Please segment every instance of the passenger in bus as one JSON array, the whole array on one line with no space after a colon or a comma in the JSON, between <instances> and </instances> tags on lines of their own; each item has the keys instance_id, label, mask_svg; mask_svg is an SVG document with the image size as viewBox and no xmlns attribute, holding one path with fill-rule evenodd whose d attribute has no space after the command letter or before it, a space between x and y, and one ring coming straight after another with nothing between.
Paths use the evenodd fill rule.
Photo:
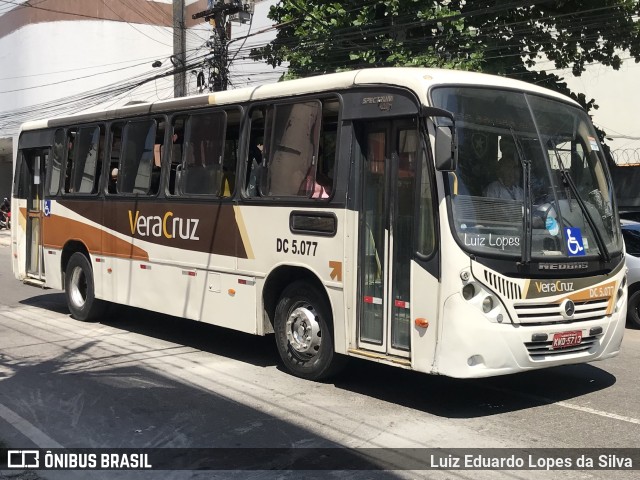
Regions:
<instances>
[{"instance_id":1,"label":"passenger in bus","mask_svg":"<svg viewBox=\"0 0 640 480\"><path fill-rule=\"evenodd\" d=\"M311 198L321 198L325 199L330 197L332 188L332 179L325 175L319 171L316 174L313 191Z\"/></svg>"},{"instance_id":2,"label":"passenger in bus","mask_svg":"<svg viewBox=\"0 0 640 480\"><path fill-rule=\"evenodd\" d=\"M180 186L178 172L178 167L182 162L183 131L181 126L175 125L172 136L171 157L170 162L169 191L173 194L180 194L179 190Z\"/></svg>"},{"instance_id":3,"label":"passenger in bus","mask_svg":"<svg viewBox=\"0 0 640 480\"><path fill-rule=\"evenodd\" d=\"M108 192L111 193L117 193L117 186L118 168L112 168L108 188Z\"/></svg>"},{"instance_id":4,"label":"passenger in bus","mask_svg":"<svg viewBox=\"0 0 640 480\"><path fill-rule=\"evenodd\" d=\"M511 137L503 136L499 142L501 157L496 166L496 172L498 179L489 184L484 191L484 196L493 198L522 201L524 197L524 193L523 189L520 185L520 172L521 166L516 157L516 150L514 141Z\"/></svg>"},{"instance_id":5,"label":"passenger in bus","mask_svg":"<svg viewBox=\"0 0 640 480\"><path fill-rule=\"evenodd\" d=\"M262 137L257 137L250 142L248 163L249 169L249 175L247 187L247 192L248 196L254 197L259 195L259 184L263 169L263 163L264 159L263 156L264 146Z\"/></svg>"}]
</instances>

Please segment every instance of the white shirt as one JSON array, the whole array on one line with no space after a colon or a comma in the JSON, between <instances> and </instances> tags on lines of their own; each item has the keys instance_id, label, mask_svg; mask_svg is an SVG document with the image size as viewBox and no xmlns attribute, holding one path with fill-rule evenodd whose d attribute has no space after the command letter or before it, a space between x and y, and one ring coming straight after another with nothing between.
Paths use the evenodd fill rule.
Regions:
<instances>
[{"instance_id":1,"label":"white shirt","mask_svg":"<svg viewBox=\"0 0 640 480\"><path fill-rule=\"evenodd\" d=\"M496 180L487 186L484 192L484 196L499 199L510 200L523 201L524 195L523 190L520 186L516 185L509 187L505 186L500 180Z\"/></svg>"}]
</instances>

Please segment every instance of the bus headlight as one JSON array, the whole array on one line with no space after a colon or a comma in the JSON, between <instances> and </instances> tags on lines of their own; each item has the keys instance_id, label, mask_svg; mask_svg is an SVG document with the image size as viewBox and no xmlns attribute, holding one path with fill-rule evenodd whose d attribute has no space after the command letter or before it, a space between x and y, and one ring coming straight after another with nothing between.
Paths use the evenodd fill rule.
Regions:
<instances>
[{"instance_id":1,"label":"bus headlight","mask_svg":"<svg viewBox=\"0 0 640 480\"><path fill-rule=\"evenodd\" d=\"M468 272L463 271L460 278L464 282L460 291L464 300L482 312L486 319L494 323L503 323L511 318L499 298L491 291L486 288L482 284L478 282L469 275L464 275L467 280L465 281L462 276Z\"/></svg>"},{"instance_id":2,"label":"bus headlight","mask_svg":"<svg viewBox=\"0 0 640 480\"><path fill-rule=\"evenodd\" d=\"M462 292L463 298L468 301L472 299L475 295L476 293L474 285L471 282L463 287Z\"/></svg>"},{"instance_id":3,"label":"bus headlight","mask_svg":"<svg viewBox=\"0 0 640 480\"><path fill-rule=\"evenodd\" d=\"M482 303L482 309L485 314L490 312L494 307L494 302L492 297L490 296L486 296L488 297L485 297Z\"/></svg>"}]
</instances>

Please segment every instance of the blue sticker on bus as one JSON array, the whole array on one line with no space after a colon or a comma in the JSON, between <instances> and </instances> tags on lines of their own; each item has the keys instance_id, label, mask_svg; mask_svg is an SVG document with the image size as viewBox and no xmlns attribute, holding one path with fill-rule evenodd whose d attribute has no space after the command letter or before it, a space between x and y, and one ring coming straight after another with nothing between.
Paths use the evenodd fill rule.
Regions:
<instances>
[{"instance_id":1,"label":"blue sticker on bus","mask_svg":"<svg viewBox=\"0 0 640 480\"><path fill-rule=\"evenodd\" d=\"M51 200L44 200L44 215L45 217L49 217L51 213Z\"/></svg>"},{"instance_id":2,"label":"blue sticker on bus","mask_svg":"<svg viewBox=\"0 0 640 480\"><path fill-rule=\"evenodd\" d=\"M586 254L583 239L581 233L580 228L575 227L571 228L567 227L566 230L566 239L568 251L568 256L582 256Z\"/></svg>"}]
</instances>

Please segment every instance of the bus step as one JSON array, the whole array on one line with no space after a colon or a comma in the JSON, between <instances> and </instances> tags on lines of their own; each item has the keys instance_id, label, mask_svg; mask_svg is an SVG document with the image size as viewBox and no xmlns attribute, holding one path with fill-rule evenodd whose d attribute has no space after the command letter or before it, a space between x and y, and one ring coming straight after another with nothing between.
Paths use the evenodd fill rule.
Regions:
<instances>
[{"instance_id":1,"label":"bus step","mask_svg":"<svg viewBox=\"0 0 640 480\"><path fill-rule=\"evenodd\" d=\"M392 363L398 365L405 367L411 367L411 360L407 358L399 357L371 351L359 349L355 349L351 348L353 349L348 349L348 353L355 356L359 356L375 360Z\"/></svg>"},{"instance_id":2,"label":"bus step","mask_svg":"<svg viewBox=\"0 0 640 480\"><path fill-rule=\"evenodd\" d=\"M45 281L39 279L26 277L23 281L23 283L29 285L39 287L44 289L45 288Z\"/></svg>"}]
</instances>

